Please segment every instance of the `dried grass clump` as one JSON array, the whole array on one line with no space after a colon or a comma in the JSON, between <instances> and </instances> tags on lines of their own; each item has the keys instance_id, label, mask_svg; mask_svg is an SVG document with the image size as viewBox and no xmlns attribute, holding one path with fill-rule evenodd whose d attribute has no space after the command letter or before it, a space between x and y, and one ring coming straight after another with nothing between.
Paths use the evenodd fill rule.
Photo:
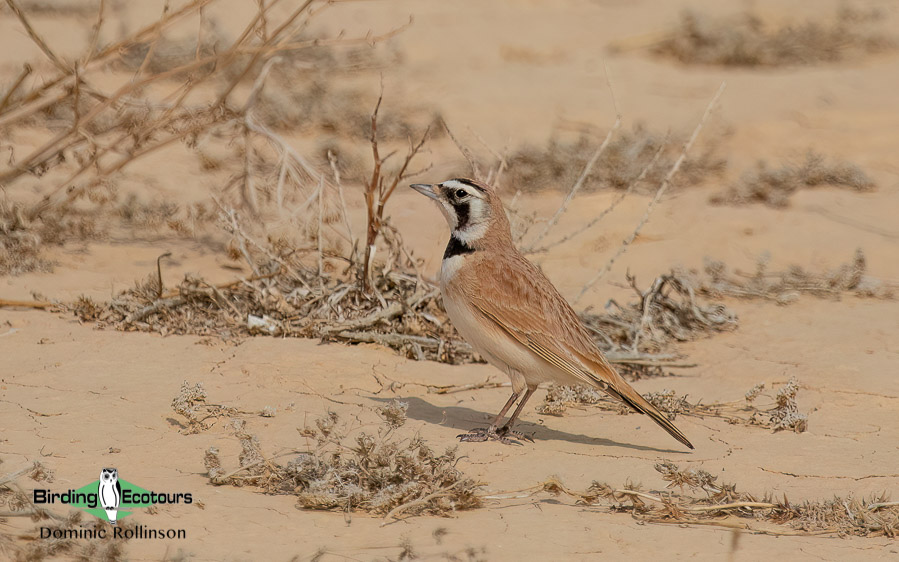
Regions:
<instances>
[{"instance_id":1,"label":"dried grass clump","mask_svg":"<svg viewBox=\"0 0 899 562\"><path fill-rule=\"evenodd\" d=\"M172 409L187 420L187 425L180 431L185 434L194 434L199 433L209 428L208 420L212 420L222 417L232 416L240 412L236 409L220 405L207 403L207 394L202 384L197 383L192 386L189 382L184 381L178 394L172 401Z\"/></svg>"},{"instance_id":2,"label":"dried grass clump","mask_svg":"<svg viewBox=\"0 0 899 562\"><path fill-rule=\"evenodd\" d=\"M0 199L0 275L18 275L34 271L50 271L54 263L46 257L46 247L57 245L67 242L81 241L99 238L102 234L102 228L95 215L76 211L61 213L50 213L38 220L30 220L20 205Z\"/></svg>"},{"instance_id":3,"label":"dried grass clump","mask_svg":"<svg viewBox=\"0 0 899 562\"><path fill-rule=\"evenodd\" d=\"M585 178L581 190L588 192L604 189L623 190L630 188L636 191L658 185L674 162L683 143L653 132L638 124L629 132L625 131L612 139ZM553 137L545 147L527 146L521 147L507 158L503 183L526 192L540 191L548 189L567 189L574 184L594 153L598 142L592 135L583 134L572 142ZM676 185L689 186L701 183L710 176L720 175L726 167L726 160L717 157L710 147L699 156L686 159L682 166L682 173L677 180ZM638 185L630 187L639 178Z\"/></svg>"},{"instance_id":4,"label":"dried grass clump","mask_svg":"<svg viewBox=\"0 0 899 562\"><path fill-rule=\"evenodd\" d=\"M673 390L663 389L662 391L645 393L644 398L661 411L667 414L668 419L674 420L678 414L691 412L696 410L700 403L692 404L687 400L687 395L679 396Z\"/></svg>"},{"instance_id":5,"label":"dried grass clump","mask_svg":"<svg viewBox=\"0 0 899 562\"><path fill-rule=\"evenodd\" d=\"M686 395L681 396L668 389L644 394L645 398L673 421L679 415L701 418L720 418L732 424L761 427L776 432L788 429L800 433L807 431L808 415L800 412L796 398L799 388L799 381L792 377L777 393L771 402L758 404L754 401L763 394L764 384L755 385L745 396L744 400L738 401L704 404L700 401L691 402ZM622 415L633 413L626 405L593 388L550 385L543 402L536 410L541 414L562 416L569 407L583 408L590 406Z\"/></svg>"},{"instance_id":6,"label":"dried grass clump","mask_svg":"<svg viewBox=\"0 0 899 562\"><path fill-rule=\"evenodd\" d=\"M807 414L800 413L797 405L796 398L799 388L799 384L797 379L794 377L789 380L787 384L778 391L776 397L776 406L770 413L770 421L775 432L787 429L793 430L797 433L803 433L807 428Z\"/></svg>"},{"instance_id":7,"label":"dried grass clump","mask_svg":"<svg viewBox=\"0 0 899 562\"><path fill-rule=\"evenodd\" d=\"M636 300L623 306L613 300L608 301L604 314L584 313L582 317L587 327L596 334L605 336L606 340L600 347L610 350L624 349L633 352L655 352L663 349L673 342L689 341L713 333L735 329L737 325L737 316L723 304L702 302L697 296L697 287L694 280L683 274L673 272L657 277L647 290L638 289L634 276L627 275L628 283L637 296Z\"/></svg>"},{"instance_id":8,"label":"dried grass clump","mask_svg":"<svg viewBox=\"0 0 899 562\"><path fill-rule=\"evenodd\" d=\"M188 276L175 291L160 292L156 273L106 304L98 319L93 309L80 306L72 310L84 320L115 329L149 331L165 334L191 334L228 338L261 335L319 338L336 341L378 343L395 349L412 358L437 360L450 363L469 362L474 359L470 347L459 339L446 316L439 299L439 290L417 277L415 266L399 244L394 231L385 229L388 255L374 266L372 293L367 293L361 286L363 263L353 261L335 272L337 260L330 260L321 271L302 261L303 254L295 248L278 244L268 247L260 243L259 262L252 261L258 275L230 283L215 285ZM252 246L244 240L239 246Z\"/></svg>"},{"instance_id":9,"label":"dried grass clump","mask_svg":"<svg viewBox=\"0 0 899 562\"><path fill-rule=\"evenodd\" d=\"M753 494L738 491L736 484L718 483L718 477L698 468L680 469L679 465L666 461L655 465L656 469L669 484L665 491L644 491L641 486L630 484L618 489L595 481L583 492L569 489L557 479L553 478L531 489L531 493L547 492L556 495L566 495L585 505L606 505L611 513L626 513L641 521L659 523L718 525L722 527L778 536L804 534L873 537L895 537L899 531L899 502L889 502L886 493L862 499L851 496L834 498L829 500L809 500L796 504L792 503L784 496L782 500L776 500L771 493ZM780 530L779 526L788 526L790 530Z\"/></svg>"},{"instance_id":10,"label":"dried grass clump","mask_svg":"<svg viewBox=\"0 0 899 562\"><path fill-rule=\"evenodd\" d=\"M682 15L680 25L664 39L652 46L652 52L657 55L676 59L682 63L733 66L761 66L808 65L837 62L877 53L895 48L896 40L882 31L882 15L874 11L866 13L845 7L827 19L809 20L777 26L767 24L754 14L746 13L741 16L721 19L711 19L690 10Z\"/></svg>"},{"instance_id":11,"label":"dried grass clump","mask_svg":"<svg viewBox=\"0 0 899 562\"><path fill-rule=\"evenodd\" d=\"M794 301L803 293L822 298L838 299L845 293L861 298L893 299L895 287L891 284L866 275L867 265L864 253L859 247L852 260L834 269L821 272L813 272L795 265L782 272L769 271L770 256L766 253L758 259L755 272L747 273L735 270L732 274L725 263L715 260L706 260L703 276L693 272L683 274L691 277L698 293L714 299L729 296L747 299L769 299L783 306Z\"/></svg>"},{"instance_id":12,"label":"dried grass clump","mask_svg":"<svg viewBox=\"0 0 899 562\"><path fill-rule=\"evenodd\" d=\"M780 168L771 169L763 159L758 162L755 170L745 172L739 182L731 185L725 192L715 195L711 199L712 203L736 205L755 203L762 203L771 207L788 207L790 196L802 189L823 186L834 186L861 192L873 190L875 185L865 172L856 165L845 161L828 162L823 155L810 151L802 165L783 164Z\"/></svg>"},{"instance_id":13,"label":"dried grass clump","mask_svg":"<svg viewBox=\"0 0 899 562\"><path fill-rule=\"evenodd\" d=\"M538 412L545 415L562 416L567 408L574 405L594 405L603 400L603 393L591 387L579 386L569 386L552 384L548 389L543 402L537 409Z\"/></svg>"},{"instance_id":14,"label":"dried grass clump","mask_svg":"<svg viewBox=\"0 0 899 562\"><path fill-rule=\"evenodd\" d=\"M288 131L292 134L313 134L334 144L341 139L354 139L364 138L368 135L371 115L370 106L373 95L372 90L334 85L333 76L323 76L310 82L300 81L298 88L295 75L285 79L284 88L270 90L259 98L257 113L260 122L276 131ZM440 121L440 115L429 107L417 105L404 106L403 112L394 112L378 121L381 140L391 142L401 142L410 137L418 136L422 130ZM362 170L351 169L351 173L344 177L351 182L363 179L356 174Z\"/></svg>"},{"instance_id":15,"label":"dried grass clump","mask_svg":"<svg viewBox=\"0 0 899 562\"><path fill-rule=\"evenodd\" d=\"M378 410L384 421L373 436L333 412L299 431L313 446L284 465L263 458L257 443L244 434L239 436L243 442L252 442L249 446L258 458L241 458L241 469L222 476L221 461L216 452L206 452L206 465L213 483L238 485L251 484L263 486L268 492L295 494L300 508L349 511L356 510L382 515L388 518L419 514L447 515L456 511L480 507L480 499L475 493L480 485L456 468L458 459L455 447L438 455L418 437L399 437L396 432L405 423L407 404L396 401Z\"/></svg>"},{"instance_id":16,"label":"dried grass clump","mask_svg":"<svg viewBox=\"0 0 899 562\"><path fill-rule=\"evenodd\" d=\"M717 477L702 469L694 468L690 468L682 472L677 465L669 461L664 461L654 465L655 470L661 474L663 479L669 482L668 489L676 486L683 490L685 486L692 489L700 488L709 493L716 493L720 492L720 488L715 485Z\"/></svg>"},{"instance_id":17,"label":"dried grass clump","mask_svg":"<svg viewBox=\"0 0 899 562\"><path fill-rule=\"evenodd\" d=\"M369 293L360 284L365 265L354 259L335 272L335 260L327 260L320 272L302 258L302 252L284 245L267 246L248 237L235 245L246 250L258 274L235 282L215 286L193 276L185 279L175 291L164 292L159 286L157 272L105 305L102 312L82 302L71 309L83 320L122 330L152 331L164 334L191 334L229 338L259 335L319 338L323 340L382 344L418 360L427 359L456 364L478 360L469 346L458 337L441 304L439 290L419 277L417 263L409 257L395 231L388 227L382 232L387 248L386 263L375 262ZM600 348L616 363L634 363L624 368L635 379L659 375L659 365L675 356L658 353L674 343L737 327L736 316L721 304L702 302L687 278L674 273L659 277L646 292L637 288L635 280L629 278L639 300L623 306L612 300L603 314L588 312L581 316ZM261 251L250 252L257 244Z\"/></svg>"}]
</instances>

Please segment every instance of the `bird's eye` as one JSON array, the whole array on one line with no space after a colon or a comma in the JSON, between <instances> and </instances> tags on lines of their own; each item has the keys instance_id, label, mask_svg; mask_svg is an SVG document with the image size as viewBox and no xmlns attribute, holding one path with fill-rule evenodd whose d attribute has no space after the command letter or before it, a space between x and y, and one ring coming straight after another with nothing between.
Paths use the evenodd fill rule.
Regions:
<instances>
[{"instance_id":1,"label":"bird's eye","mask_svg":"<svg viewBox=\"0 0 899 562\"><path fill-rule=\"evenodd\" d=\"M468 195L468 192L465 190L460 188L456 190L455 195L456 199L461 199Z\"/></svg>"}]
</instances>

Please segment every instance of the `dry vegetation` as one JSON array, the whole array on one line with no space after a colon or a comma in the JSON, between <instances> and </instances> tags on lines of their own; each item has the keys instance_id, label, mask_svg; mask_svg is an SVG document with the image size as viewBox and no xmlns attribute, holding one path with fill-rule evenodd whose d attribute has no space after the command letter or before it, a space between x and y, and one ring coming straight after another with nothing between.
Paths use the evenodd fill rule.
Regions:
<instances>
[{"instance_id":1,"label":"dry vegetation","mask_svg":"<svg viewBox=\"0 0 899 562\"><path fill-rule=\"evenodd\" d=\"M94 214L75 211L60 213L47 213L41 220L31 221L24 215L22 207L12 202L0 199L0 275L16 275L33 271L51 271L53 263L46 255L45 250L47 246L57 245L67 242L90 240L102 236L102 228L98 223Z\"/></svg>"},{"instance_id":2,"label":"dry vegetation","mask_svg":"<svg viewBox=\"0 0 899 562\"><path fill-rule=\"evenodd\" d=\"M290 453L292 459L283 465L265 456L256 437L247 433L243 420L232 420L232 427L243 448L239 458L239 468L226 472L219 451L208 449L204 460L209 478L215 485L258 486L270 493L297 495L297 507L308 509L361 511L384 516L385 520L420 514L448 515L460 510L472 509L482 505L476 493L480 484L464 475L456 466L458 459L455 446L440 454L436 453L417 436L401 436L399 430L405 423L408 404L396 400L376 410L383 420L373 435L365 431L365 425L357 420L345 421L334 411L298 431L308 444L307 450Z\"/></svg>"},{"instance_id":3,"label":"dry vegetation","mask_svg":"<svg viewBox=\"0 0 899 562\"><path fill-rule=\"evenodd\" d=\"M271 493L296 495L298 508L366 512L384 516L384 524L404 517L423 514L447 515L514 497L519 499L543 492L567 495L588 506L607 505L613 513L628 513L641 520L658 523L682 523L701 522L769 534L826 534L893 537L899 528L899 502L889 502L886 494L864 499L850 497L792 503L785 497L779 501L770 493L755 495L737 491L737 485L717 483L718 477L698 468L683 470L667 460L654 466L668 484L668 491L641 491L641 486L630 484L618 489L595 482L584 492L571 491L555 478L529 489L508 493L478 495L479 483L467 477L455 466L459 460L453 448L438 456L416 436L400 436L401 428L405 425L407 405L397 399L375 410L382 420L372 435L365 431L372 426L354 417L348 421L333 411L298 432L307 440L307 448L268 458L242 419L231 418L231 428L241 445L237 468L227 471L220 452L213 447L206 452L204 463L213 485L253 486ZM692 404L667 392L647 396L652 402L669 413L703 417L719 417L735 423L800 432L806 429L806 417L798 411L795 398L800 385L794 378L779 388L768 405L757 404L766 387L758 384L747 392L743 401L709 405ZM594 392L578 389L552 389L557 404L563 399L603 406L613 403ZM181 398L195 393L186 382L174 404L184 403ZM292 459L285 464L275 460L286 456ZM793 530L783 531L779 526L788 526Z\"/></svg>"},{"instance_id":4,"label":"dry vegetation","mask_svg":"<svg viewBox=\"0 0 899 562\"><path fill-rule=\"evenodd\" d=\"M367 293L359 282L363 277L362 263L354 260L339 271L322 273L298 260L298 249L287 246L269 248L260 243L258 254L262 256L256 276L217 286L195 278L185 279L175 291L159 292L157 274L108 303L98 304L84 298L73 306L75 313L84 320L123 330L153 331L165 334L192 334L231 338L256 335L323 338L327 340L382 343L416 359L430 359L453 363L472 360L471 350L455 334L439 301L439 291L417 277L408 257L395 241L396 232L384 230L388 243L389 254L385 257L386 263L377 262L373 276L373 293Z\"/></svg>"},{"instance_id":5,"label":"dry vegetation","mask_svg":"<svg viewBox=\"0 0 899 562\"><path fill-rule=\"evenodd\" d=\"M270 249L258 266L259 276L217 286L189 277L174 291L160 292L157 274L111 301L100 305L84 297L70 307L82 320L123 330L155 331L164 334L191 334L230 338L259 335L323 338L336 341L379 343L397 350L409 357L457 364L478 360L468 345L457 336L440 302L438 289L414 274L414 264L403 251L392 230L383 231L391 253L386 264L377 266L373 277L376 296L370 296L360 287L361 263L353 262L339 275L322 274L288 256L296 250L285 251L281 259ZM768 271L766 257L762 256L753 274L731 273L723 262L708 260L703 272L674 271L656 278L646 290L639 288L634 278L627 277L636 297L625 305L611 299L601 313L587 309L581 317L597 344L612 361L627 366L635 377L652 375L652 370L677 358L673 345L737 328L737 317L721 300L726 297L761 298L788 305L802 294L828 298L849 294L861 298L893 298L893 286L865 275L866 261L860 249L851 262L821 273L807 271L795 265L782 273Z\"/></svg>"},{"instance_id":6,"label":"dry vegetation","mask_svg":"<svg viewBox=\"0 0 899 562\"><path fill-rule=\"evenodd\" d=\"M715 19L690 11L684 13L679 26L662 40L652 46L652 52L659 56L670 57L687 64L707 64L733 66L767 66L806 65L836 62L893 49L897 38L883 31L882 16L877 10L861 11L845 6L830 17L796 22L770 23L751 13L729 18Z\"/></svg>"},{"instance_id":7,"label":"dry vegetation","mask_svg":"<svg viewBox=\"0 0 899 562\"><path fill-rule=\"evenodd\" d=\"M628 282L636 296L635 300L623 306L613 299L607 302L604 313L596 314L586 311L583 316L584 324L604 343L600 346L610 351L626 350L648 352L658 352L666 349L674 342L684 342L717 332L735 329L738 324L736 315L721 302L707 302L697 298L693 280L674 272L657 277L648 289L642 290L637 286L635 278L628 276Z\"/></svg>"},{"instance_id":8,"label":"dry vegetation","mask_svg":"<svg viewBox=\"0 0 899 562\"><path fill-rule=\"evenodd\" d=\"M725 191L712 197L712 203L737 205L755 203L762 203L771 207L788 207L790 197L799 190L824 186L833 186L860 192L872 191L876 186L865 172L855 164L843 161L830 162L822 155L809 150L803 163L799 165L785 164L778 168L772 168L763 160L758 162L755 169L745 172L738 182L734 183Z\"/></svg>"},{"instance_id":9,"label":"dry vegetation","mask_svg":"<svg viewBox=\"0 0 899 562\"><path fill-rule=\"evenodd\" d=\"M339 172L352 178L360 172L351 153L345 161L335 139L349 134L360 138L367 133L368 114L361 90L350 91L338 78L343 71L370 72L376 84L378 65L392 60L375 47L402 30L404 26L376 35L353 38L310 35L309 24L326 8L311 10L309 2L280 13L265 3L236 38L227 37L206 14L215 0L194 0L175 10L166 10L159 20L108 43L100 42L102 22L113 17L118 4L101 3L87 51L70 58L54 53L31 24L28 7L9 0L9 9L50 62L45 81L24 80L33 67L26 64L22 79L6 86L0 108L0 127L10 152L0 172L0 186L6 187L26 177L40 178L37 200L1 198L0 207L0 274L45 270L52 265L42 252L48 245L105 235L113 228L169 230L180 235L195 235L222 211L241 211L256 219L265 216L289 223L308 238L329 237L325 250L353 245L334 224L341 218L336 195L325 205L319 204L319 193L341 191ZM148 183L137 197L126 189L122 174L136 162L165 153L179 144L196 155L198 165L220 185L211 194L215 202L180 207L169 202ZM396 140L415 130L423 130L434 118L433 111L409 109L405 114L382 122L380 136ZM323 148L314 156L302 156L277 132L285 128L316 133ZM169 37L174 28L192 19L199 22L196 37ZM40 140L26 155L16 142L25 134L32 140L36 131ZM98 87L99 78L119 80L115 86ZM278 95L306 95L304 105ZM308 93L292 87L295 83L312 84ZM320 86L325 76L331 77L328 87Z\"/></svg>"},{"instance_id":10,"label":"dry vegetation","mask_svg":"<svg viewBox=\"0 0 899 562\"><path fill-rule=\"evenodd\" d=\"M551 479L532 489L533 494L544 492L572 497L581 505L594 506L605 505L612 513L625 513L641 521L660 523L713 525L772 535L814 535L831 534L840 536L895 537L899 531L899 502L889 502L886 493L867 498L845 497L793 503L785 496L778 500L773 493L753 494L737 491L737 484L717 483L718 477L698 468L681 469L675 464L667 461L654 465L656 469L669 484L665 491L642 491L641 486L632 484L617 489L596 481L584 492L568 489L557 479Z\"/></svg>"},{"instance_id":11,"label":"dry vegetation","mask_svg":"<svg viewBox=\"0 0 899 562\"><path fill-rule=\"evenodd\" d=\"M604 189L627 190L634 192L654 191L673 164L684 141L651 131L644 126L638 124L630 131L623 131L610 142L585 178L582 188L586 193ZM519 148L506 157L506 170L501 183L526 192L567 189L575 183L581 170L585 168L595 149L599 135L592 130L570 141L565 135L550 139L544 147L526 145ZM726 160L715 153L716 143L710 142L700 155L686 159L676 182L680 187L699 184L711 177L720 176L726 168Z\"/></svg>"},{"instance_id":12,"label":"dry vegetation","mask_svg":"<svg viewBox=\"0 0 899 562\"><path fill-rule=\"evenodd\" d=\"M867 263L864 252L857 248L852 260L836 268L822 272L814 272L795 265L782 272L769 271L770 256L765 254L758 259L755 271L750 273L738 270L731 272L725 263L715 260L706 260L703 276L695 272L681 272L693 279L693 286L697 292L710 298L735 297L746 299L766 299L784 305L794 301L803 293L822 298L839 299L845 293L860 298L893 299L895 295L896 285L866 275Z\"/></svg>"},{"instance_id":13,"label":"dry vegetation","mask_svg":"<svg viewBox=\"0 0 899 562\"><path fill-rule=\"evenodd\" d=\"M412 274L401 273L410 264L398 249L382 270L379 266L373 279L377 297L368 296L360 287L361 264L353 262L341 276L318 275L318 271L286 259L267 261L257 267L261 273L253 278L216 286L194 278L187 278L176 291L161 293L155 272L144 282L102 305L83 297L70 308L83 320L123 330L155 331L164 334L195 334L229 338L258 335L324 338L328 340L378 343L397 349L412 358L458 363L476 360L469 347L457 336L439 300L439 290ZM611 300L604 313L585 312L583 320L612 360L621 363L636 362L635 368L648 369L644 361L671 359L671 355L659 354L678 341L688 341L713 332L736 328L736 316L721 303L709 303L697 297L691 281L673 272L657 278L650 288L642 292L630 278L637 299L623 306Z\"/></svg>"},{"instance_id":14,"label":"dry vegetation","mask_svg":"<svg viewBox=\"0 0 899 562\"><path fill-rule=\"evenodd\" d=\"M665 390L645 394L644 397L672 420L681 415L703 418L722 418L729 423L760 427L776 431L789 430L801 433L807 430L807 415L800 412L796 399L800 386L796 379L792 378L778 390L769 403L759 404L757 400L766 386L763 382L756 385L746 393L743 400L729 402L704 404L700 401L691 403L686 396L678 396L674 391ZM628 407L602 393L588 387L573 387L552 385L537 411L542 414L560 416L569 408L591 406L625 415L633 412Z\"/></svg>"},{"instance_id":15,"label":"dry vegetation","mask_svg":"<svg viewBox=\"0 0 899 562\"><path fill-rule=\"evenodd\" d=\"M116 329L235 338L257 335L321 338L328 341L377 342L413 358L458 363L479 360L449 324L436 287L426 281L384 212L395 187L422 170L410 166L423 147L436 112L420 106L402 117L377 114L381 102L356 87L331 82L341 71L372 71L402 58L397 52L375 55L369 46L397 32L356 39L311 37L305 29L314 14L302 7L278 22L263 7L238 38L229 41L200 16L201 1L194 1L120 40L101 46L96 39L78 61L66 61L42 46L58 75L28 91L16 83L5 90L0 115L5 137L27 128L47 132L45 142L28 154L17 154L0 173L3 187L24 176L43 177L50 188L34 203L0 200L0 276L50 268L44 246L105 235L110 216L130 229L166 229L189 236L215 223L228 234L230 258L243 261L253 274L221 285L190 276L172 290L162 285L161 267L106 304L82 298L68 306L82 321ZM255 413L209 402L203 386L184 383L171 408L183 418L182 433L200 433L227 419L242 449L235 464L211 447L203 458L210 481L217 485L250 486L272 493L296 495L299 508L368 512L392 520L419 514L445 515L482 506L491 496L478 495L481 484L459 470L455 448L439 454L404 429L407 404L396 401L378 410L383 422L374 427L332 412L299 431L307 446L286 455L267 456L241 415L275 416L271 407ZM708 262L703 272L674 271L657 277L644 290L628 275L635 299L626 303L610 301L602 312L588 310L581 316L597 343L629 378L662 375L661 366L677 358L675 344L736 328L738 320L723 298L765 298L785 305L801 294L892 298L892 288L866 276L861 250L850 264L820 274L797 268L770 273L764 259L753 274L731 273L723 262ZM788 525L798 532L893 537L899 527L899 506L882 498L846 498L797 504L739 492L705 471L662 463L656 469L682 493L615 489L597 482L581 494L551 480L534 490L568 494L587 506L601 504L646 521L669 523L705 522L780 534L754 524ZM679 169L679 185L695 184L723 170L726 162L708 151L693 159L686 156L702 122L678 156L679 145L639 127L595 148L595 138L586 135L573 142L551 141L545 149L525 147L504 158L493 177L515 187L541 188L615 189L627 194L653 184L655 196L631 241ZM888 48L892 41L866 31L871 22L857 15L832 23L811 23L771 31L748 15L741 25L716 26L690 14L674 36L655 50L691 63L758 65L811 64ZM117 190L121 171L134 162L178 143L196 154L199 167L224 180L207 203L181 208L161 198L145 201ZM739 401L703 404L666 390L646 397L669 416L721 417L730 423L803 432L808 421L797 405L798 382L792 379L770 395L758 384ZM826 184L865 190L873 185L859 168L811 154L803 165L770 170L762 163L718 200L784 205L795 190ZM23 549L0 531L0 552L25 561L65 555L115 561L123 555L120 543L33 540ZM16 474L1 478L2 517L28 516L65 529L83 525L76 515L62 519L30 504L15 482ZM624 414L621 405L588 388L552 387L538 411L552 415L589 405ZM346 213L344 182L361 185L368 215L364 241L354 235ZM314 156L301 155L278 133L287 129L322 137ZM194 40L167 40L165 29L188 16L199 18L201 32ZM277 236L262 226L268 216L289 217L297 238ZM47 8L40 2L9 3L39 45L27 15ZM378 142L409 141L405 159L380 156ZM95 73L111 70L120 74L119 88L103 89L94 84ZM359 142L372 152L370 168L358 148ZM551 229L564 205L530 249ZM415 556L408 544L400 558ZM749 519L751 526L724 516Z\"/></svg>"}]
</instances>

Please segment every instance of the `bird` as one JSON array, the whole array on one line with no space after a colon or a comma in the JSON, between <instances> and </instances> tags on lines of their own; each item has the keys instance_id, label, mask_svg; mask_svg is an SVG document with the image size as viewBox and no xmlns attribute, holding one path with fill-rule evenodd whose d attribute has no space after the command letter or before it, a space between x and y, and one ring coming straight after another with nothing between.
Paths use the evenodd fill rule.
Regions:
<instances>
[{"instance_id":1,"label":"bird","mask_svg":"<svg viewBox=\"0 0 899 562\"><path fill-rule=\"evenodd\" d=\"M603 391L638 412L647 415L679 442L693 450L693 445L672 422L625 381L599 350L576 313L547 277L516 248L503 204L496 190L485 182L464 178L455 178L435 184L411 184L411 188L435 201L452 230L439 271L439 284L445 310L457 331L486 361L510 377L512 385L512 395L488 428L477 428L459 436L461 441L480 442L491 440L521 443L512 437L530 439L512 429L525 405L541 383L589 386ZM518 401L517 407L504 426L499 426L508 411Z\"/></svg>"},{"instance_id":2,"label":"bird","mask_svg":"<svg viewBox=\"0 0 899 562\"><path fill-rule=\"evenodd\" d=\"M101 506L105 509L109 523L114 526L117 524L117 512L121 499L121 486L118 480L117 468L102 468L98 484L98 493Z\"/></svg>"}]
</instances>

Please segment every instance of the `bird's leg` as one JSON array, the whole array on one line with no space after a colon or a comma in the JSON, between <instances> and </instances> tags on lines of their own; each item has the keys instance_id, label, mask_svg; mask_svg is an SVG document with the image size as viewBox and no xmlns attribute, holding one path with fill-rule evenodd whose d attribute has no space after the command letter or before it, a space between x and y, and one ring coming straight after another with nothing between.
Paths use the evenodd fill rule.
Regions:
<instances>
[{"instance_id":1,"label":"bird's leg","mask_svg":"<svg viewBox=\"0 0 899 562\"><path fill-rule=\"evenodd\" d=\"M467 433L459 435L458 438L464 442L477 442L486 441L489 439L498 439L497 431L497 427L507 412L519 397L520 393L513 391L513 394L496 417L489 428L477 428L473 429Z\"/></svg>"},{"instance_id":2,"label":"bird's leg","mask_svg":"<svg viewBox=\"0 0 899 562\"><path fill-rule=\"evenodd\" d=\"M536 390L536 386L532 387L528 387L521 401L506 424L495 433L502 439L511 436L533 442L533 438L511 430L513 426L523 408L531 396Z\"/></svg>"}]
</instances>

